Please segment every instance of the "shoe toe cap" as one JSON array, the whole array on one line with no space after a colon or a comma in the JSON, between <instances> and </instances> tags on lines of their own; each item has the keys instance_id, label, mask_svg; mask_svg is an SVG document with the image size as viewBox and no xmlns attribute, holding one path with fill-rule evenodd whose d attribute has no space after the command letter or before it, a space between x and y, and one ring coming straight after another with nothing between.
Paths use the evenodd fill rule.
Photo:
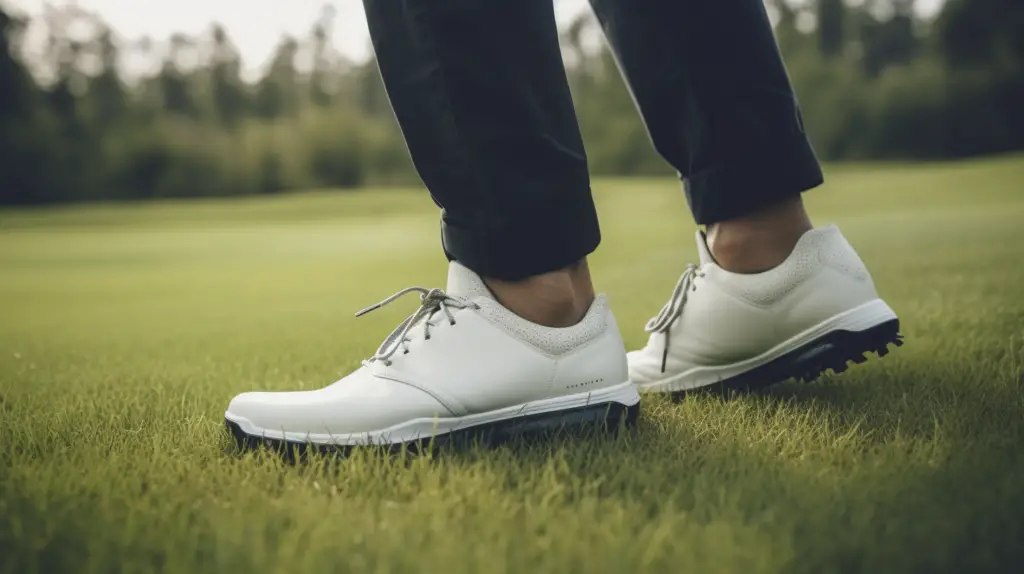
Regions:
<instances>
[{"instance_id":1,"label":"shoe toe cap","mask_svg":"<svg viewBox=\"0 0 1024 574\"><path fill-rule=\"evenodd\" d=\"M380 431L415 419L453 416L446 407L429 394L418 388L400 382L376 377L364 372L358 371L328 387L312 391L286 392L249 392L238 395L231 402L225 415L228 420L238 424L242 431L251 435L301 440L303 435L320 435L329 436Z\"/></svg>"}]
</instances>

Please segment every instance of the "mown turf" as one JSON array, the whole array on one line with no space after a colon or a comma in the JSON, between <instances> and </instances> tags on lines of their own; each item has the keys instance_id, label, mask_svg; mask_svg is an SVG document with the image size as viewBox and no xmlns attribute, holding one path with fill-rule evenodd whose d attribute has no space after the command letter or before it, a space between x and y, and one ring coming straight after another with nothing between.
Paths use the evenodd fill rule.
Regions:
<instances>
[{"instance_id":1,"label":"mown turf","mask_svg":"<svg viewBox=\"0 0 1024 574\"><path fill-rule=\"evenodd\" d=\"M414 458L367 455L289 466L270 456L230 454L221 414L234 393L255 389L314 389L356 367L409 309L397 305L357 320L351 313L409 284L442 285L445 272L434 207L425 194L414 190L12 212L0 212L0 568L5 572L93 572L162 570L180 572L781 572L1010 571L1024 556L1024 157L935 166L850 166L830 170L830 184L807 197L818 222L837 221L868 263L882 294L902 317L908 344L889 356L812 384L787 383L765 393L728 400L693 396L678 404L647 397L637 433ZM601 181L595 184L606 240L592 261L598 286L610 294L629 345L643 342L642 322L660 308L686 262L695 256L690 221L675 181Z\"/></svg>"}]
</instances>

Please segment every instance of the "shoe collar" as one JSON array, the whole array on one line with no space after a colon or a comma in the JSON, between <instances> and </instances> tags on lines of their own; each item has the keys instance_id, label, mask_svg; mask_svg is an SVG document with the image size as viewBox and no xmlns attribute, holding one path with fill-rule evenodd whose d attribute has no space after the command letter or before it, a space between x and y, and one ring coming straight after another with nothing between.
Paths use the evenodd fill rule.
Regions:
<instances>
[{"instance_id":1,"label":"shoe collar","mask_svg":"<svg viewBox=\"0 0 1024 574\"><path fill-rule=\"evenodd\" d=\"M699 259L699 265L702 269L709 264L717 264L707 244L707 239L706 234L702 231L698 230L695 235Z\"/></svg>"},{"instance_id":2,"label":"shoe collar","mask_svg":"<svg viewBox=\"0 0 1024 574\"><path fill-rule=\"evenodd\" d=\"M446 293L451 296L458 297L470 300L480 297L491 299L495 298L480 276L471 270L456 261L451 261L449 267L447 282Z\"/></svg>"}]
</instances>

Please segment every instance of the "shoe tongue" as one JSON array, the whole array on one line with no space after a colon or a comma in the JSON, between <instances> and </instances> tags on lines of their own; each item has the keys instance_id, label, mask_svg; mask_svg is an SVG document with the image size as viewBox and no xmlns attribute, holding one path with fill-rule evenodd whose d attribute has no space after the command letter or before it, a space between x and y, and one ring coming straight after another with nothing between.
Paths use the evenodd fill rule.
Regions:
<instances>
[{"instance_id":1,"label":"shoe tongue","mask_svg":"<svg viewBox=\"0 0 1024 574\"><path fill-rule=\"evenodd\" d=\"M702 267L708 263L713 263L715 260L707 244L705 232L701 231L697 231L695 235L698 251L700 266Z\"/></svg>"},{"instance_id":2,"label":"shoe tongue","mask_svg":"<svg viewBox=\"0 0 1024 574\"><path fill-rule=\"evenodd\" d=\"M456 296L470 299L481 296L489 298L493 298L490 291L479 275L457 262L451 261L449 268L446 291L448 295Z\"/></svg>"}]
</instances>

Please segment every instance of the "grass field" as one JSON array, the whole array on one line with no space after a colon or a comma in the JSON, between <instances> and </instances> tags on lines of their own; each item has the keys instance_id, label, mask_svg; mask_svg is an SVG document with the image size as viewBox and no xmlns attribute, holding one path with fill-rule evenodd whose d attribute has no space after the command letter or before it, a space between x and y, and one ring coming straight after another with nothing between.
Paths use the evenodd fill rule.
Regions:
<instances>
[{"instance_id":1,"label":"grass field","mask_svg":"<svg viewBox=\"0 0 1024 574\"><path fill-rule=\"evenodd\" d=\"M360 453L343 460L316 459L293 467L271 456L231 454L221 415L233 394L254 389L312 389L331 382L359 364L415 303L410 301L356 320L351 313L407 285L443 286L446 265L438 248L437 212L424 192L413 190L377 191L347 195L316 193L260 199L0 212L0 570L11 573L144 571L207 572L806 572L1006 572L1024 560L1024 156L928 166L850 166L831 169L827 187L806 196L818 223L837 222L870 266L882 295L901 316L907 345L885 358L810 384L789 383L733 400L696 396L677 403L645 396L639 429L631 434L394 459ZM605 242L591 261L599 289L610 294L628 346L641 345L643 322L663 305L685 263L695 258L690 219L675 181L627 180L595 183Z\"/></svg>"}]
</instances>

